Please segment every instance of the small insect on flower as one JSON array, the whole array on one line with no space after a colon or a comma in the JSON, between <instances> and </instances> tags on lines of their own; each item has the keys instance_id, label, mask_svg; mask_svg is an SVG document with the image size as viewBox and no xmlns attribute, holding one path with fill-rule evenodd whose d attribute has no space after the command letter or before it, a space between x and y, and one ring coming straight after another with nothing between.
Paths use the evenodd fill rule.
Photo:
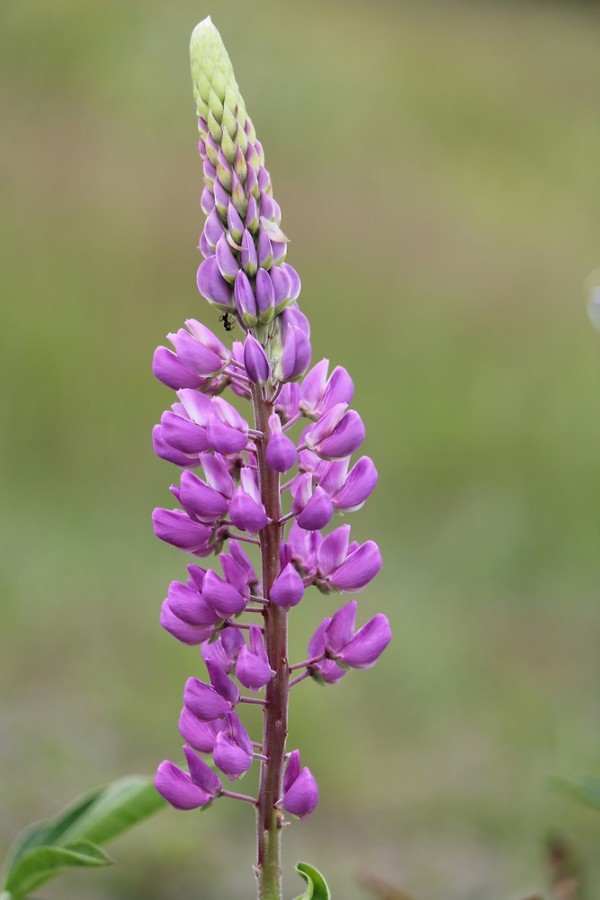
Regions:
<instances>
[{"instance_id":1,"label":"small insect on flower","mask_svg":"<svg viewBox=\"0 0 600 900\"><path fill-rule=\"evenodd\" d=\"M222 323L223 327L226 332L231 332L235 327L235 319L230 313L226 312L220 316L218 321Z\"/></svg>"}]
</instances>

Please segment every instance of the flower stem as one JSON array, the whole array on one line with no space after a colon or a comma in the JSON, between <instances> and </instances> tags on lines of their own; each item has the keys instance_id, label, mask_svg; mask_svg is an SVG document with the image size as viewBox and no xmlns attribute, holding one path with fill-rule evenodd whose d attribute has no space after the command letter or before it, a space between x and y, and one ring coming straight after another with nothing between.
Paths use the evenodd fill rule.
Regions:
<instances>
[{"instance_id":1,"label":"flower stem","mask_svg":"<svg viewBox=\"0 0 600 900\"><path fill-rule=\"evenodd\" d=\"M256 799L250 796L238 793L225 790L221 790L220 796L251 803L252 805L256 806Z\"/></svg>"},{"instance_id":2,"label":"flower stem","mask_svg":"<svg viewBox=\"0 0 600 900\"><path fill-rule=\"evenodd\" d=\"M276 674L267 686L263 728L263 745L266 758L261 767L257 814L257 860L258 900L282 900L281 839L281 813L274 807L282 794L283 769L287 731L288 691L287 632L287 611L268 602L264 607L265 642L269 663ZM279 475L266 464L264 449L269 433L268 419L273 412L273 403L266 400L259 387L252 388L256 429L265 434L265 440L257 443L258 474L261 498L271 522L260 533L263 594L268 597L273 583L279 572L279 549L282 536Z\"/></svg>"}]
</instances>

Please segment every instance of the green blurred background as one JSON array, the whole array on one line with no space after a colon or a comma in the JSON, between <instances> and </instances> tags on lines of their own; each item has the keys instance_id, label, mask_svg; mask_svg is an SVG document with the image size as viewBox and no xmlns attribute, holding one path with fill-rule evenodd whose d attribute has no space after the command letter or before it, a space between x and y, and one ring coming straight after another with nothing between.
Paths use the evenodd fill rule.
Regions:
<instances>
[{"instance_id":1,"label":"green blurred background","mask_svg":"<svg viewBox=\"0 0 600 900\"><path fill-rule=\"evenodd\" d=\"M314 354L350 368L381 480L376 496L352 522L357 538L375 537L384 552L385 570L361 599L362 618L384 609L392 621L396 639L376 670L348 677L333 690L302 683L293 701L291 737L319 779L323 799L312 819L285 832L288 897L300 889L291 864L303 857L326 872L336 898L364 898L358 879L373 872L424 900L518 900L540 883L544 837L558 829L587 861L589 898L600 897L599 818L551 789L549 777L598 772L599 704L598 612L600 475L598 470L600 341L585 317L583 283L600 261L600 7L580 2L245 2L240 1L3 0L0 6L2 373L2 675L0 841L4 845L25 822L51 814L78 793L128 772L150 772L163 757L179 758L177 722L183 680L199 670L195 649L182 648L157 626L167 581L184 576L185 557L154 539L148 518L153 505L169 505L170 466L152 457L149 430L171 398L149 373L153 349L190 314L215 327L217 315L195 293L201 174L187 57L190 29L208 13L221 30L267 157L290 243L289 259L303 275L302 306L313 322ZM222 802L205 815L162 813L111 848L120 864L108 872L70 876L41 892L48 898L107 900L225 900L252 896L253 816L248 806ZM294 657L332 603L315 595L293 614Z\"/></svg>"}]
</instances>

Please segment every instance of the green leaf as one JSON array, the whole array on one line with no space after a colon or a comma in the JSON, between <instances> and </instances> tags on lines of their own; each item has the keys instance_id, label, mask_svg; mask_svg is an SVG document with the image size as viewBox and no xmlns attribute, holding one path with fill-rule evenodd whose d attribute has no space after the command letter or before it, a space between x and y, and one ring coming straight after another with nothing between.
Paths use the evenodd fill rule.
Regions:
<instances>
[{"instance_id":1,"label":"green leaf","mask_svg":"<svg viewBox=\"0 0 600 900\"><path fill-rule=\"evenodd\" d=\"M32 825L20 835L8 856L5 866L6 876L2 888L9 894L0 900L16 900L65 869L74 866L97 866L109 864L110 860L98 845L108 841L167 804L157 792L151 778L139 776L129 776L88 793L70 805L53 819Z\"/></svg>"},{"instance_id":2,"label":"green leaf","mask_svg":"<svg viewBox=\"0 0 600 900\"><path fill-rule=\"evenodd\" d=\"M63 838L70 841L76 838L83 838L98 844L102 844L130 828L159 809L166 807L166 801L157 793L152 778L137 776L128 776L113 782L100 791L94 802L84 809L78 819L72 821L63 834Z\"/></svg>"},{"instance_id":3,"label":"green leaf","mask_svg":"<svg viewBox=\"0 0 600 900\"><path fill-rule=\"evenodd\" d=\"M559 778L554 779L554 784L561 789L566 791L575 798L600 811L600 779L592 777L585 777L575 781Z\"/></svg>"},{"instance_id":4,"label":"green leaf","mask_svg":"<svg viewBox=\"0 0 600 900\"><path fill-rule=\"evenodd\" d=\"M35 823L27 827L18 837L9 851L5 863L5 870L10 870L21 857L28 851L38 846L59 844L62 835L89 807L106 788L99 788L86 794L71 804L54 819Z\"/></svg>"},{"instance_id":5,"label":"green leaf","mask_svg":"<svg viewBox=\"0 0 600 900\"><path fill-rule=\"evenodd\" d=\"M331 894L323 876L318 870L309 864L300 862L296 866L296 870L300 876L304 879L307 884L307 888L304 894L296 898L296 900L331 900Z\"/></svg>"},{"instance_id":6,"label":"green leaf","mask_svg":"<svg viewBox=\"0 0 600 900\"><path fill-rule=\"evenodd\" d=\"M4 886L6 890L16 898L25 896L35 888L49 880L66 868L79 867L103 867L113 863L109 856L99 847L88 841L81 840L62 846L38 846L26 852L12 868Z\"/></svg>"}]
</instances>

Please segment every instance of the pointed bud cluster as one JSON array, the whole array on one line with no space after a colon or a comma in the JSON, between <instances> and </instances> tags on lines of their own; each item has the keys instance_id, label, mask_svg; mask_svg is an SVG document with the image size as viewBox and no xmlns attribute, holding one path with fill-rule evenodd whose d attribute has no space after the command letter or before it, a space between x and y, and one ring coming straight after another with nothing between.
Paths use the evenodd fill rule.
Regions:
<instances>
[{"instance_id":1,"label":"pointed bud cluster","mask_svg":"<svg viewBox=\"0 0 600 900\"><path fill-rule=\"evenodd\" d=\"M273 197L270 175L265 167L264 153L242 99L228 55L217 31L209 19L200 23L192 33L191 50L192 74L200 134L199 151L202 160L205 185L202 197L202 208L208 216L198 245L205 259L198 269L197 284L202 296L223 311L237 316L244 327L249 328L267 324L297 299L300 291L300 280L295 270L286 262L287 238L281 228L281 212Z\"/></svg>"},{"instance_id":2,"label":"pointed bud cluster","mask_svg":"<svg viewBox=\"0 0 600 900\"><path fill-rule=\"evenodd\" d=\"M355 630L357 601L353 599L319 624L308 645L308 660L290 667L272 623L285 621L313 585L323 594L362 590L378 574L382 558L374 541L352 542L349 524L335 524L334 516L360 509L375 488L378 474L369 456L352 459L366 435L360 415L350 407L355 389L347 370L324 359L311 366L310 323L297 304L301 280L286 260L287 243L261 147L247 112L219 34L208 18L193 32L191 52L204 182L201 202L206 218L198 246L204 258L196 276L200 293L219 310L227 333L234 318L244 334L229 347L195 318L167 336L170 346L156 349L152 366L155 376L177 395L152 432L155 453L182 470L170 489L178 507L154 509L153 522L156 537L195 558L218 554L220 570L189 563L187 581L171 581L159 618L164 629L182 643L199 647L207 677L190 676L185 685L178 729L185 742L186 771L165 760L155 775L158 792L177 809L203 808L226 792L213 768L232 781L243 777L258 756L262 764L261 784L271 764L260 742L253 742L238 714L240 703L265 704L267 728L285 726L280 719L270 727L268 711L276 692L310 676L321 683L336 684L349 668L366 669L374 665L392 638L388 622L380 613ZM276 805L291 815L305 819L317 805L319 794L315 778L295 750L289 754ZM253 427L239 410L246 401L253 401ZM211 766L197 754L212 757Z\"/></svg>"}]
</instances>

